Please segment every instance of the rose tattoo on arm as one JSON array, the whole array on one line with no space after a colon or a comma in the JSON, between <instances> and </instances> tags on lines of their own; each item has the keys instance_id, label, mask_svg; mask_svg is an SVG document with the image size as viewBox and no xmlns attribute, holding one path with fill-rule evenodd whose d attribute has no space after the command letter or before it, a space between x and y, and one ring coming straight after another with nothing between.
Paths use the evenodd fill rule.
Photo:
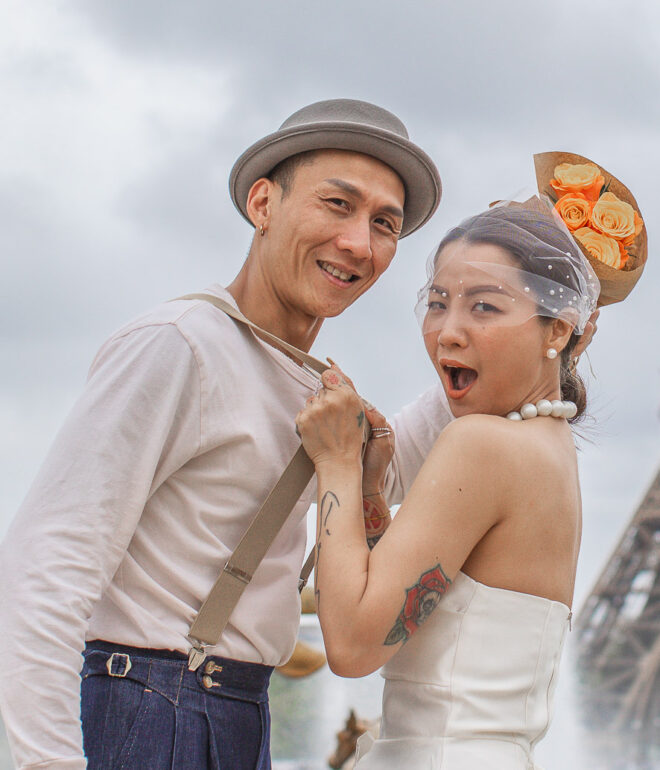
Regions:
<instances>
[{"instance_id":1,"label":"rose tattoo on arm","mask_svg":"<svg viewBox=\"0 0 660 770\"><path fill-rule=\"evenodd\" d=\"M411 635L430 615L437 606L444 594L450 586L452 581L446 576L439 562L436 566L421 575L417 583L406 590L406 599L394 625L388 634L384 642L385 645L393 645L399 642L406 642Z\"/></svg>"}]
</instances>

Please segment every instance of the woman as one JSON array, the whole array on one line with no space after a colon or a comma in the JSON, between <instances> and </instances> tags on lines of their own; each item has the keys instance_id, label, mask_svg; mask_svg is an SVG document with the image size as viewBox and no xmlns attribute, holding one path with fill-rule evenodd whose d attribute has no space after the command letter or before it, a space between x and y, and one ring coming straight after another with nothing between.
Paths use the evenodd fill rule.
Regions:
<instances>
[{"instance_id":1,"label":"woman","mask_svg":"<svg viewBox=\"0 0 660 770\"><path fill-rule=\"evenodd\" d=\"M324 374L324 388L297 417L303 443L316 468L318 482L317 595L319 615L330 665L341 676L363 676L384 665L385 684L381 736L371 747L361 745L358 770L416 768L469 770L533 768L533 746L546 731L563 638L569 625L581 528L581 508L576 456L570 425L585 412L585 391L575 372L572 354L598 297L598 283L573 239L541 200L500 206L473 217L447 235L431 259L428 285L420 292L425 346L443 384L455 421L441 434L393 522L380 492L385 473L387 434L377 413L366 412L373 426L369 466L363 477L361 457L363 407L349 383L336 368Z\"/></svg>"}]
</instances>

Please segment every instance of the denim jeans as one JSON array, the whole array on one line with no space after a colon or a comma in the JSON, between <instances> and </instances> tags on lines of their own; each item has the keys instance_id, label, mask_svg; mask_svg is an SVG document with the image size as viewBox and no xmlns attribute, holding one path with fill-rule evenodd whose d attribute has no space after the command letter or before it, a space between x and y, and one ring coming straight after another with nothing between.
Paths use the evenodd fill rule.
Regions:
<instances>
[{"instance_id":1,"label":"denim jeans","mask_svg":"<svg viewBox=\"0 0 660 770\"><path fill-rule=\"evenodd\" d=\"M272 668L260 665L210 656L196 672L188 671L185 655L171 651L142 649L100 641L88 642L84 653L85 661L81 674L81 711L84 747L89 770L218 770L270 770L270 719L267 690Z\"/></svg>"}]
</instances>

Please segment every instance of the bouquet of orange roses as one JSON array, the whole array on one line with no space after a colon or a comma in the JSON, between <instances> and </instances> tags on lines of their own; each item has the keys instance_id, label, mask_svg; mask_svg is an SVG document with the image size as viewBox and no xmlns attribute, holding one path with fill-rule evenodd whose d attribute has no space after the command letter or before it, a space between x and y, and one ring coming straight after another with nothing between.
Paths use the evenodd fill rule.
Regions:
<instances>
[{"instance_id":1,"label":"bouquet of orange roses","mask_svg":"<svg viewBox=\"0 0 660 770\"><path fill-rule=\"evenodd\" d=\"M601 291L598 304L604 305L623 300L630 292L640 277L647 258L647 245L646 230L633 195L619 180L588 159L571 153L550 152L535 155L534 159L539 192L549 196L555 204L555 208L589 261L601 284Z\"/></svg>"}]
</instances>

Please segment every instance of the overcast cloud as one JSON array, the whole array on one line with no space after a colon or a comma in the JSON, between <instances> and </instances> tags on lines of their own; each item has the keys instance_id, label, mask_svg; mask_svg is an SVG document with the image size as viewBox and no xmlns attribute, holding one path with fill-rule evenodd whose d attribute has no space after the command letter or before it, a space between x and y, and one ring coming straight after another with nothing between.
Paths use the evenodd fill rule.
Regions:
<instances>
[{"instance_id":1,"label":"overcast cloud","mask_svg":"<svg viewBox=\"0 0 660 770\"><path fill-rule=\"evenodd\" d=\"M246 254L252 232L233 208L227 193L228 170L241 151L305 103L338 96L367 99L395 111L438 164L444 181L444 201L430 225L402 242L394 264L375 289L341 317L326 324L313 352L331 355L349 371L369 398L390 413L434 382L412 311L428 252L452 223L534 182L532 153L560 148L586 155L616 174L634 191L648 227L650 260L642 280L627 302L604 310L590 357L596 377L591 386L594 424L581 456L586 529L577 596L583 595L656 470L660 456L658 425L660 358L658 231L660 148L660 9L653 0L631 3L565 0L553 3L507 2L333 2L221 3L213 0L117 2L5 0L0 16L0 241L4 269L0 315L3 367L0 389L2 493L0 533L6 528L54 434L80 390L95 350L112 330L148 306L216 281L229 283Z\"/></svg>"}]
</instances>

